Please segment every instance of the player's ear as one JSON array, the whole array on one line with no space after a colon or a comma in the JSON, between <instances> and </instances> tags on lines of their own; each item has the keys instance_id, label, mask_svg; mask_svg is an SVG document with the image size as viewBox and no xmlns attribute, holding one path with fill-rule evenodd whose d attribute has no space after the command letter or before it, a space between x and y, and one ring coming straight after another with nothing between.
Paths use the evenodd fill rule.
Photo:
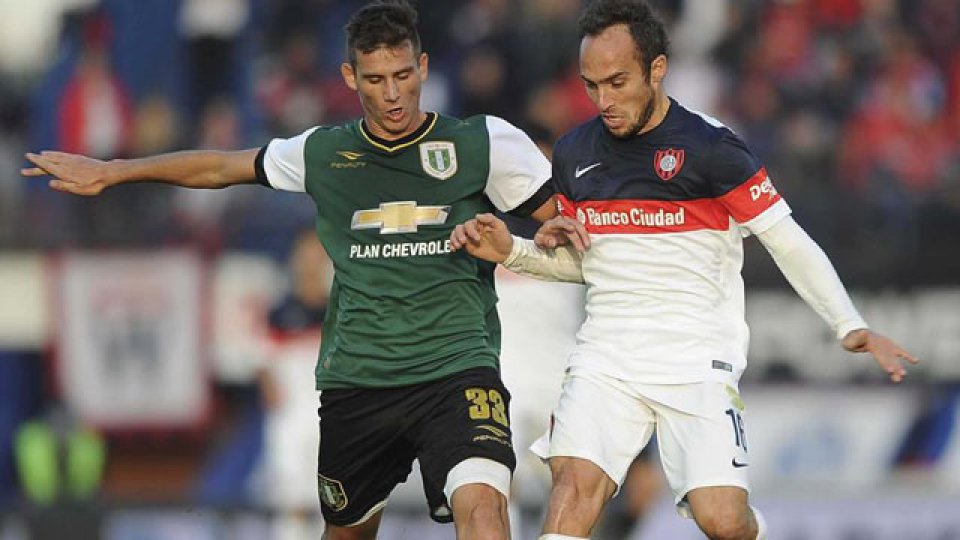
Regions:
<instances>
[{"instance_id":1,"label":"player's ear","mask_svg":"<svg viewBox=\"0 0 960 540\"><path fill-rule=\"evenodd\" d=\"M427 80L429 71L429 58L426 52L422 52L418 60L419 75L421 82L425 82Z\"/></svg>"},{"instance_id":2,"label":"player's ear","mask_svg":"<svg viewBox=\"0 0 960 540\"><path fill-rule=\"evenodd\" d=\"M650 72L650 81L654 84L660 84L666 76L668 69L668 61L666 56L661 54L654 59L649 66Z\"/></svg>"},{"instance_id":3,"label":"player's ear","mask_svg":"<svg viewBox=\"0 0 960 540\"><path fill-rule=\"evenodd\" d=\"M358 90L356 74L354 67L350 62L343 62L340 67L340 72L347 87L354 91Z\"/></svg>"}]
</instances>

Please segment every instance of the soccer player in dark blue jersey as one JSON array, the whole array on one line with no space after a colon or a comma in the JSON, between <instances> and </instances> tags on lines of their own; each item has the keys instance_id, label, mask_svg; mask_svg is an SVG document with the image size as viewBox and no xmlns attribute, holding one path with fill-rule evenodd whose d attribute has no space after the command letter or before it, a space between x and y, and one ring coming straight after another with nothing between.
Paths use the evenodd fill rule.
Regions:
<instances>
[{"instance_id":1,"label":"soccer player in dark blue jersey","mask_svg":"<svg viewBox=\"0 0 960 540\"><path fill-rule=\"evenodd\" d=\"M656 430L663 467L680 513L693 519L710 539L752 540L765 538L765 526L759 513L748 504L748 455L743 403L737 390L745 366L748 334L743 312L742 235L756 235L802 298L829 324L846 351L869 352L895 383L906 376L902 361L917 361L891 340L868 329L823 251L795 222L762 165L735 133L712 118L689 110L665 94L662 84L668 71L666 30L643 0L595 0L580 19L580 70L587 92L601 114L563 137L555 147L552 174L561 215L543 224L533 242L511 237L500 220L483 214L453 230L451 246L534 277L586 283L587 313L548 432L531 449L550 463L553 485L541 540L582 540L590 534L602 509L622 483L630 463Z\"/></svg>"}]
</instances>

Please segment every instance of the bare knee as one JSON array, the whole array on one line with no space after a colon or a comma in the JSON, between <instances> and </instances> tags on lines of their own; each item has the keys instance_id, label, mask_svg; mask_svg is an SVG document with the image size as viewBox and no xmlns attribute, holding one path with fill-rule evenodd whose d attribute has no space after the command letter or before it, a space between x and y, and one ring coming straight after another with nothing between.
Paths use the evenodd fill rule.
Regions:
<instances>
[{"instance_id":1,"label":"bare knee","mask_svg":"<svg viewBox=\"0 0 960 540\"><path fill-rule=\"evenodd\" d=\"M562 474L553 476L553 485L550 496L551 503L566 509L567 513L575 511L589 515L599 514L605 502L602 496L595 490L586 485L574 474Z\"/></svg>"},{"instance_id":2,"label":"bare knee","mask_svg":"<svg viewBox=\"0 0 960 540\"><path fill-rule=\"evenodd\" d=\"M547 517L543 532L588 536L598 518L603 507L615 491L616 485L600 468L591 462L577 458L551 458L550 463L552 475L552 486Z\"/></svg>"},{"instance_id":3,"label":"bare knee","mask_svg":"<svg viewBox=\"0 0 960 540\"><path fill-rule=\"evenodd\" d=\"M747 502L746 492L740 488L726 487L719 487L694 490L688 496L694 518L697 524L707 537L713 540L755 540L758 533L757 525L752 512Z\"/></svg>"},{"instance_id":4,"label":"bare knee","mask_svg":"<svg viewBox=\"0 0 960 540\"><path fill-rule=\"evenodd\" d=\"M756 526L748 509L744 510L729 508L721 508L694 515L697 523L706 536L712 540L755 540L757 533Z\"/></svg>"},{"instance_id":5,"label":"bare knee","mask_svg":"<svg viewBox=\"0 0 960 540\"><path fill-rule=\"evenodd\" d=\"M504 540L509 538L509 521L506 497L493 487L485 484L476 483L464 485L456 489L452 496L451 504L458 540Z\"/></svg>"}]
</instances>

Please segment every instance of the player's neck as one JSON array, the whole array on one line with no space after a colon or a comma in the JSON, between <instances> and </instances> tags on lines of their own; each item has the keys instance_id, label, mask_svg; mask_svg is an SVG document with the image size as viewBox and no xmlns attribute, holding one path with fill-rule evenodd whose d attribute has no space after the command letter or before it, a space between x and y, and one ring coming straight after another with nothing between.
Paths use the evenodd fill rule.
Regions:
<instances>
[{"instance_id":1,"label":"player's neck","mask_svg":"<svg viewBox=\"0 0 960 540\"><path fill-rule=\"evenodd\" d=\"M654 129L662 123L666 116L670 106L670 101L666 93L661 90L655 95L654 102L653 111L649 119L637 135L641 135Z\"/></svg>"}]
</instances>

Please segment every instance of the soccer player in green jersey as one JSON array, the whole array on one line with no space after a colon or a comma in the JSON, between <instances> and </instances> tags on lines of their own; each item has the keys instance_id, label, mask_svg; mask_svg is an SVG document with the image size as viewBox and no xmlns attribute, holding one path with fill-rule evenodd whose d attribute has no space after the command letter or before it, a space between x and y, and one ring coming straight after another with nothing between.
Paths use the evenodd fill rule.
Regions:
<instances>
[{"instance_id":1,"label":"soccer player in green jersey","mask_svg":"<svg viewBox=\"0 0 960 540\"><path fill-rule=\"evenodd\" d=\"M449 238L454 225L494 208L543 220L557 213L548 182L550 165L527 135L500 118L482 115L463 120L420 110L420 90L428 74L428 56L420 50L415 11L405 2L377 1L357 11L346 26L349 57L341 69L345 83L359 94L364 117L338 126L316 127L290 139L275 139L264 147L235 152L185 151L140 159L104 161L58 152L26 155L35 166L21 171L26 176L52 176L51 188L78 195L95 195L111 185L139 181L158 181L190 188L216 188L259 182L275 189L306 192L317 205L316 231L335 265L335 276L316 372L322 422L318 470L318 490L330 540L375 538L389 493L408 476L413 460L419 457L430 514L437 521L455 521L458 539L508 538L507 496L515 461L508 414L509 396L498 375L499 328L492 265L450 249Z\"/></svg>"}]
</instances>

